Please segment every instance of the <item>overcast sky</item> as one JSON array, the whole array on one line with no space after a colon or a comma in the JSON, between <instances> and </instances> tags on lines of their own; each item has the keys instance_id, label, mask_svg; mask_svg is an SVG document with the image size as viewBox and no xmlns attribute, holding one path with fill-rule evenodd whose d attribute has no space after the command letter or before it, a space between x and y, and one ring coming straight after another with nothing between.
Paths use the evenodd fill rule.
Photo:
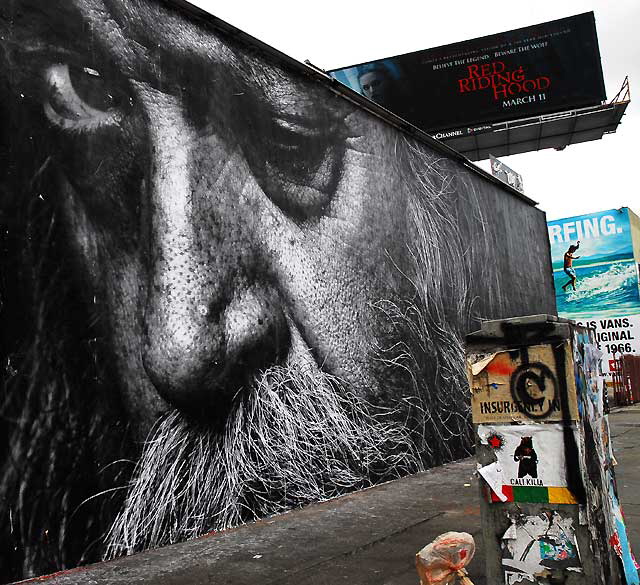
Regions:
<instances>
[{"instance_id":1,"label":"overcast sky","mask_svg":"<svg viewBox=\"0 0 640 585\"><path fill-rule=\"evenodd\" d=\"M640 82L640 0L577 0L522 2L451 0L440 2L395 0L358 2L346 0L323 0L316 2L281 0L251 3L227 0L190 0L196 5L300 61L307 59L323 69L330 69L479 37L593 10L595 15L607 95L610 101L619 90L625 76L629 76L633 95L634 82ZM639 157L640 122L637 104L631 102L617 132L598 141L569 146L564 151L546 150L501 158L505 163L523 176L525 192L553 219L625 206L640 214ZM489 171L488 161L477 163Z\"/></svg>"}]
</instances>

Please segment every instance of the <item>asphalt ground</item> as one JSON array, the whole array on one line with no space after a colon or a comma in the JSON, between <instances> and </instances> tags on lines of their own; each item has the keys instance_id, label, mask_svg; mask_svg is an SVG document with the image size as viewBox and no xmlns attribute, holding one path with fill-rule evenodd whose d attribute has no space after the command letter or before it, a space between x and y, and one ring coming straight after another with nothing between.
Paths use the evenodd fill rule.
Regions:
<instances>
[{"instance_id":1,"label":"asphalt ground","mask_svg":"<svg viewBox=\"0 0 640 585\"><path fill-rule=\"evenodd\" d=\"M416 552L444 531L469 531L476 540L477 552L469 567L470 576L475 585L486 585L480 521L479 493L474 460L469 458L366 490L223 532L207 535L195 540L39 579L51 584L70 585L152 584L175 585L417 585L418 579L414 564ZM640 405L613 410L610 416L611 433L618 466L616 470L619 493L633 550L640 550Z\"/></svg>"}]
</instances>

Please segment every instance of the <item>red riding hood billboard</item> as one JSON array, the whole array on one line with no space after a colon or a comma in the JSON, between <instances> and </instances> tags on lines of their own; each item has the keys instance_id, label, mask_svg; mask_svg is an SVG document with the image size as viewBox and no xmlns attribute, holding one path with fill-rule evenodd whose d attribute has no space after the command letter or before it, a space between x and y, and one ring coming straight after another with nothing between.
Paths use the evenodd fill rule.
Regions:
<instances>
[{"instance_id":1,"label":"red riding hood billboard","mask_svg":"<svg viewBox=\"0 0 640 585\"><path fill-rule=\"evenodd\" d=\"M455 134L441 132L452 128L463 134L465 127L562 111L599 104L606 99L593 11L579 15L466 41L330 71L334 78L423 129L435 133L436 137L447 137Z\"/></svg>"}]
</instances>

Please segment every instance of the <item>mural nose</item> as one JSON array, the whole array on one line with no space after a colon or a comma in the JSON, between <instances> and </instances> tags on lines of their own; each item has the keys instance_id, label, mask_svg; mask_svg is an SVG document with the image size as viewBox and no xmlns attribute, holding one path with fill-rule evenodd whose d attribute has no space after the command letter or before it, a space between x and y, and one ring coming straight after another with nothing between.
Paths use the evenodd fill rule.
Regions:
<instances>
[{"instance_id":1,"label":"mural nose","mask_svg":"<svg viewBox=\"0 0 640 585\"><path fill-rule=\"evenodd\" d=\"M148 311L145 342L143 350L143 363L149 377L164 399L191 416L212 421L225 418L238 391L250 386L252 380L260 371L285 359L289 348L289 330L276 293L260 286L254 286L235 295L222 311L215 315L215 308L197 302L190 308L188 319L183 310L179 319L175 319L176 312L170 298Z\"/></svg>"},{"instance_id":2,"label":"mural nose","mask_svg":"<svg viewBox=\"0 0 640 585\"><path fill-rule=\"evenodd\" d=\"M140 97L147 112L150 154L146 191L149 203L144 221L148 224L148 245L143 258L148 277L141 352L146 374L162 397L182 411L200 419L225 419L236 392L248 385L259 370L278 362L288 353L289 332L277 292L271 287L258 260L247 210L238 206L238 180L242 160L211 127L206 133L198 133L181 98L145 86L140 89Z\"/></svg>"}]
</instances>

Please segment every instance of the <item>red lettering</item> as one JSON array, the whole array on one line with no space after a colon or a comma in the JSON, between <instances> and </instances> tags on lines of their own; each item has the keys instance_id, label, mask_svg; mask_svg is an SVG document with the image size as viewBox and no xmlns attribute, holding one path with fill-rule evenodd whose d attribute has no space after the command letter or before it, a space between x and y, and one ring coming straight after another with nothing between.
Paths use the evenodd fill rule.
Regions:
<instances>
[{"instance_id":1,"label":"red lettering","mask_svg":"<svg viewBox=\"0 0 640 585\"><path fill-rule=\"evenodd\" d=\"M519 94L523 92L528 93L538 90L544 90L551 86L551 82L548 77L542 76L535 79L527 79L526 74L522 66L512 71L508 71L504 62L500 61L495 61L490 63L467 65L468 78L458 79L459 93L472 92L492 88L495 100Z\"/></svg>"},{"instance_id":2,"label":"red lettering","mask_svg":"<svg viewBox=\"0 0 640 585\"><path fill-rule=\"evenodd\" d=\"M537 78L538 89L542 90L543 89L547 89L550 85L551 83L549 78L545 76L544 76Z\"/></svg>"},{"instance_id":3,"label":"red lettering","mask_svg":"<svg viewBox=\"0 0 640 585\"><path fill-rule=\"evenodd\" d=\"M521 65L520 67L512 72L512 79L517 82L522 82L525 78L525 74L523 69Z\"/></svg>"},{"instance_id":4,"label":"red lettering","mask_svg":"<svg viewBox=\"0 0 640 585\"><path fill-rule=\"evenodd\" d=\"M482 77L478 79L477 83L478 89L486 89L491 86L491 78L489 77Z\"/></svg>"},{"instance_id":5,"label":"red lettering","mask_svg":"<svg viewBox=\"0 0 640 585\"><path fill-rule=\"evenodd\" d=\"M501 97L506 98L507 98L507 86L505 85L501 85L499 86L495 86L493 87L494 93L494 99L497 100Z\"/></svg>"},{"instance_id":6,"label":"red lettering","mask_svg":"<svg viewBox=\"0 0 640 585\"><path fill-rule=\"evenodd\" d=\"M508 85L508 90L511 95L522 92L522 88L520 84L515 82L513 82Z\"/></svg>"},{"instance_id":7,"label":"red lettering","mask_svg":"<svg viewBox=\"0 0 640 585\"><path fill-rule=\"evenodd\" d=\"M469 74L469 78L476 77L480 77L480 75L478 72L478 65L469 65L467 67Z\"/></svg>"},{"instance_id":8,"label":"red lettering","mask_svg":"<svg viewBox=\"0 0 640 585\"><path fill-rule=\"evenodd\" d=\"M468 78L458 79L459 85L459 93L463 93L467 91L471 91L471 89L469 86L469 84L471 80Z\"/></svg>"},{"instance_id":9,"label":"red lettering","mask_svg":"<svg viewBox=\"0 0 640 585\"><path fill-rule=\"evenodd\" d=\"M501 73L504 72L505 68L505 64L502 62L498 61L493 63L493 70L495 74ZM497 67L500 66L500 68Z\"/></svg>"}]
</instances>

